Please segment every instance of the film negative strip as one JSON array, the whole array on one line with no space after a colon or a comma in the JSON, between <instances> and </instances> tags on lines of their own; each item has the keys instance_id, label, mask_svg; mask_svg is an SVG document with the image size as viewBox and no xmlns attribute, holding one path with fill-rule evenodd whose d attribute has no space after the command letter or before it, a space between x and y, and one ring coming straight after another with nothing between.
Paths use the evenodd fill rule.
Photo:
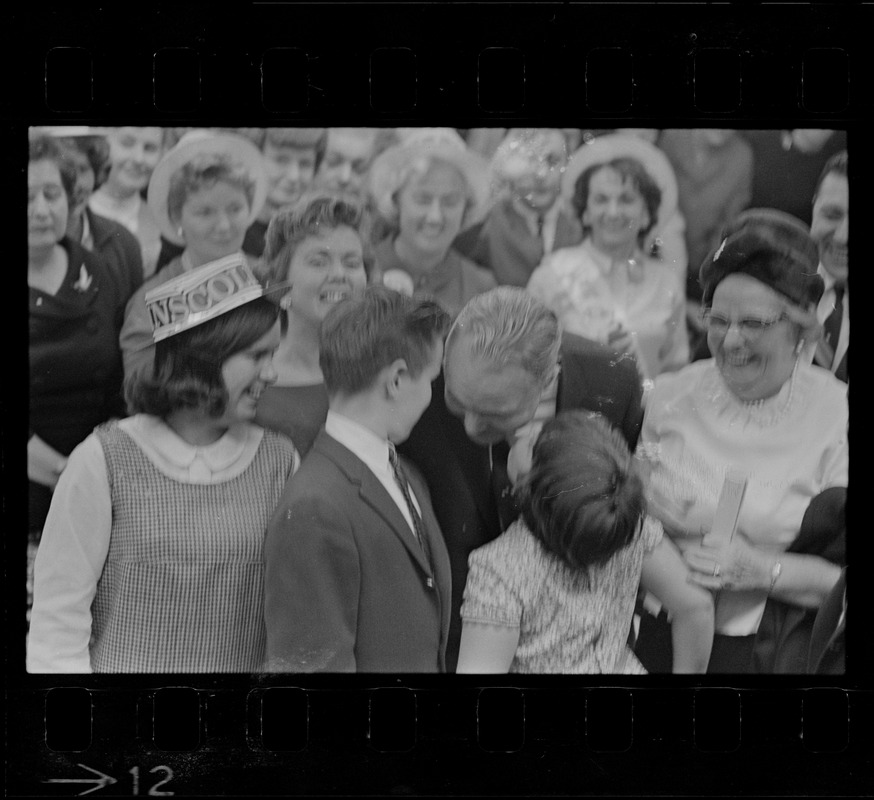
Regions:
<instances>
[{"instance_id":1,"label":"film negative strip","mask_svg":"<svg viewBox=\"0 0 874 800\"><path fill-rule=\"evenodd\" d=\"M858 577L848 579L846 672L838 675L558 676L215 674L28 675L25 665L24 537L16 534L27 514L20 457L27 443L19 417L26 414L24 344L15 332L14 374L4 385L3 482L7 562L7 791L11 796L483 794L680 795L868 795L873 782L872 663L866 628L864 502L850 503L848 559L858 563ZM22 176L27 132L35 126L154 126L162 128L312 126L503 128L529 126L598 131L623 127L838 131L854 147L854 197L867 208L867 118L872 108L872 6L831 4L717 5L641 3L484 3L472 5L262 2L258 3L41 8L16 7L7 17L3 113L6 175ZM865 432L853 427L854 454ZM856 457L854 484L865 479Z\"/></svg>"}]
</instances>

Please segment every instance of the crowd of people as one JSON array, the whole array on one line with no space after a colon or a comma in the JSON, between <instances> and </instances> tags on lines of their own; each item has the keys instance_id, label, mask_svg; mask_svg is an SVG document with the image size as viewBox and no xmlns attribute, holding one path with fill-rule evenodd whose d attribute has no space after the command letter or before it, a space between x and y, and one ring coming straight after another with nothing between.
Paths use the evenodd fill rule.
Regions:
<instances>
[{"instance_id":1,"label":"crowd of people","mask_svg":"<svg viewBox=\"0 0 874 800\"><path fill-rule=\"evenodd\" d=\"M30 379L27 669L39 673L122 672L795 673L843 671L846 600L845 510L848 481L848 161L844 131L742 131L715 129L189 128L32 128L28 168Z\"/></svg>"}]
</instances>

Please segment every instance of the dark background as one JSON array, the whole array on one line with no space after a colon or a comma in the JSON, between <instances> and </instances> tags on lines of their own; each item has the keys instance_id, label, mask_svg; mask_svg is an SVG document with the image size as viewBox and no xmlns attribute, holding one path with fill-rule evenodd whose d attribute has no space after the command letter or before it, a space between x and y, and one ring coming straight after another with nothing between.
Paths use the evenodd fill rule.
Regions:
<instances>
[{"instance_id":1,"label":"dark background","mask_svg":"<svg viewBox=\"0 0 874 800\"><path fill-rule=\"evenodd\" d=\"M26 378L24 302L12 301L5 310L6 349L1 408L3 525L7 572L7 794L71 796L98 787L96 771L116 779L94 796L175 792L177 796L430 794L721 795L870 795L874 744L867 508L865 497L865 350L851 397L851 482L848 674L844 677L552 678L426 676L234 676L28 676L24 671L24 625ZM613 127L846 128L854 158L851 190L857 210L855 252L865 256L871 173L873 7L856 4L514 3L426 4L422 3L28 4L19 0L0 17L3 86L0 119L7 193L23 199L27 126L40 124L227 125L395 125ZM8 272L6 298L23 294L23 269ZM24 262L24 243L12 218L12 261ZM854 280L867 286L867 265L860 256Z\"/></svg>"}]
</instances>

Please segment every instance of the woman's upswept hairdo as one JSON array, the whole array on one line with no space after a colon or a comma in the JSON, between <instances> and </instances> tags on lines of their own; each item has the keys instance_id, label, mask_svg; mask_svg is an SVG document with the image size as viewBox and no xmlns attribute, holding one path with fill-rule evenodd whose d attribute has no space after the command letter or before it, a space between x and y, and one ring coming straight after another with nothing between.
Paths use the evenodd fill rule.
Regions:
<instances>
[{"instance_id":1,"label":"woman's upswept hairdo","mask_svg":"<svg viewBox=\"0 0 874 800\"><path fill-rule=\"evenodd\" d=\"M624 184L627 180L638 191L643 199L649 218L648 224L638 231L638 241L642 243L652 228L657 224L662 196L661 189L640 161L630 157L618 157L606 162L592 165L585 169L576 180L573 196L571 201L578 218L582 220L589 198L591 180L595 173L606 167L617 172Z\"/></svg>"},{"instance_id":2,"label":"woman's upswept hairdo","mask_svg":"<svg viewBox=\"0 0 874 800\"><path fill-rule=\"evenodd\" d=\"M269 332L279 318L279 307L274 302L262 297L235 308L213 319L162 340L155 345L155 360L151 371L134 372L125 381L125 396L130 414L145 413L161 417L180 409L200 409L210 417L219 417L224 413L229 399L222 373L224 361L251 346Z\"/></svg>"},{"instance_id":3,"label":"woman's upswept hairdo","mask_svg":"<svg viewBox=\"0 0 874 800\"><path fill-rule=\"evenodd\" d=\"M266 232L264 256L267 274L271 280L280 281L286 280L290 264L297 246L305 239L343 226L351 228L357 232L364 248L366 240L367 216L363 205L352 195L321 190L313 190L302 195L297 202L278 211L271 219Z\"/></svg>"},{"instance_id":4,"label":"woman's upswept hairdo","mask_svg":"<svg viewBox=\"0 0 874 800\"><path fill-rule=\"evenodd\" d=\"M446 349L448 350L454 337L463 334L471 345L474 354L500 367L512 364L522 367L537 380L544 384L554 376L558 361L561 333L559 321L555 313L526 290L518 287L501 286L475 296L459 312L447 338Z\"/></svg>"},{"instance_id":5,"label":"woman's upswept hairdo","mask_svg":"<svg viewBox=\"0 0 874 800\"><path fill-rule=\"evenodd\" d=\"M517 490L524 521L534 536L542 542L545 548L576 569L604 563L634 540L646 509L644 488L627 445L621 434L601 414L585 411L561 412L545 424L534 446L531 469Z\"/></svg>"}]
</instances>

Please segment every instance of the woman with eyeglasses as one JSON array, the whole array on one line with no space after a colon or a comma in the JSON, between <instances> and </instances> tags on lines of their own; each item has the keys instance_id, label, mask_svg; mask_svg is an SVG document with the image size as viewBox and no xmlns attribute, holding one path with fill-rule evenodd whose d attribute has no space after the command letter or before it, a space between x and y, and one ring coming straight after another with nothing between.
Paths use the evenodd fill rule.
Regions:
<instances>
[{"instance_id":1,"label":"woman with eyeglasses","mask_svg":"<svg viewBox=\"0 0 874 800\"><path fill-rule=\"evenodd\" d=\"M848 477L847 406L846 386L810 361L820 331L815 312L824 285L817 273L817 248L800 220L773 209L755 209L742 213L730 224L720 245L705 259L700 271L704 308L703 321L713 359L695 362L676 373L658 376L648 400L638 454L648 473L649 508L683 552L695 582L716 594L716 631L709 672L768 671L760 660L753 670L753 651L767 602L803 612L815 612L838 579L844 557L842 536L826 524L813 547L807 535L801 548L798 535L810 501L829 487L846 487ZM719 536L722 525L713 526L725 476L746 480L733 537ZM669 671L670 661L662 661L668 648L655 646L660 626L644 613L636 652L650 671Z\"/></svg>"}]
</instances>

